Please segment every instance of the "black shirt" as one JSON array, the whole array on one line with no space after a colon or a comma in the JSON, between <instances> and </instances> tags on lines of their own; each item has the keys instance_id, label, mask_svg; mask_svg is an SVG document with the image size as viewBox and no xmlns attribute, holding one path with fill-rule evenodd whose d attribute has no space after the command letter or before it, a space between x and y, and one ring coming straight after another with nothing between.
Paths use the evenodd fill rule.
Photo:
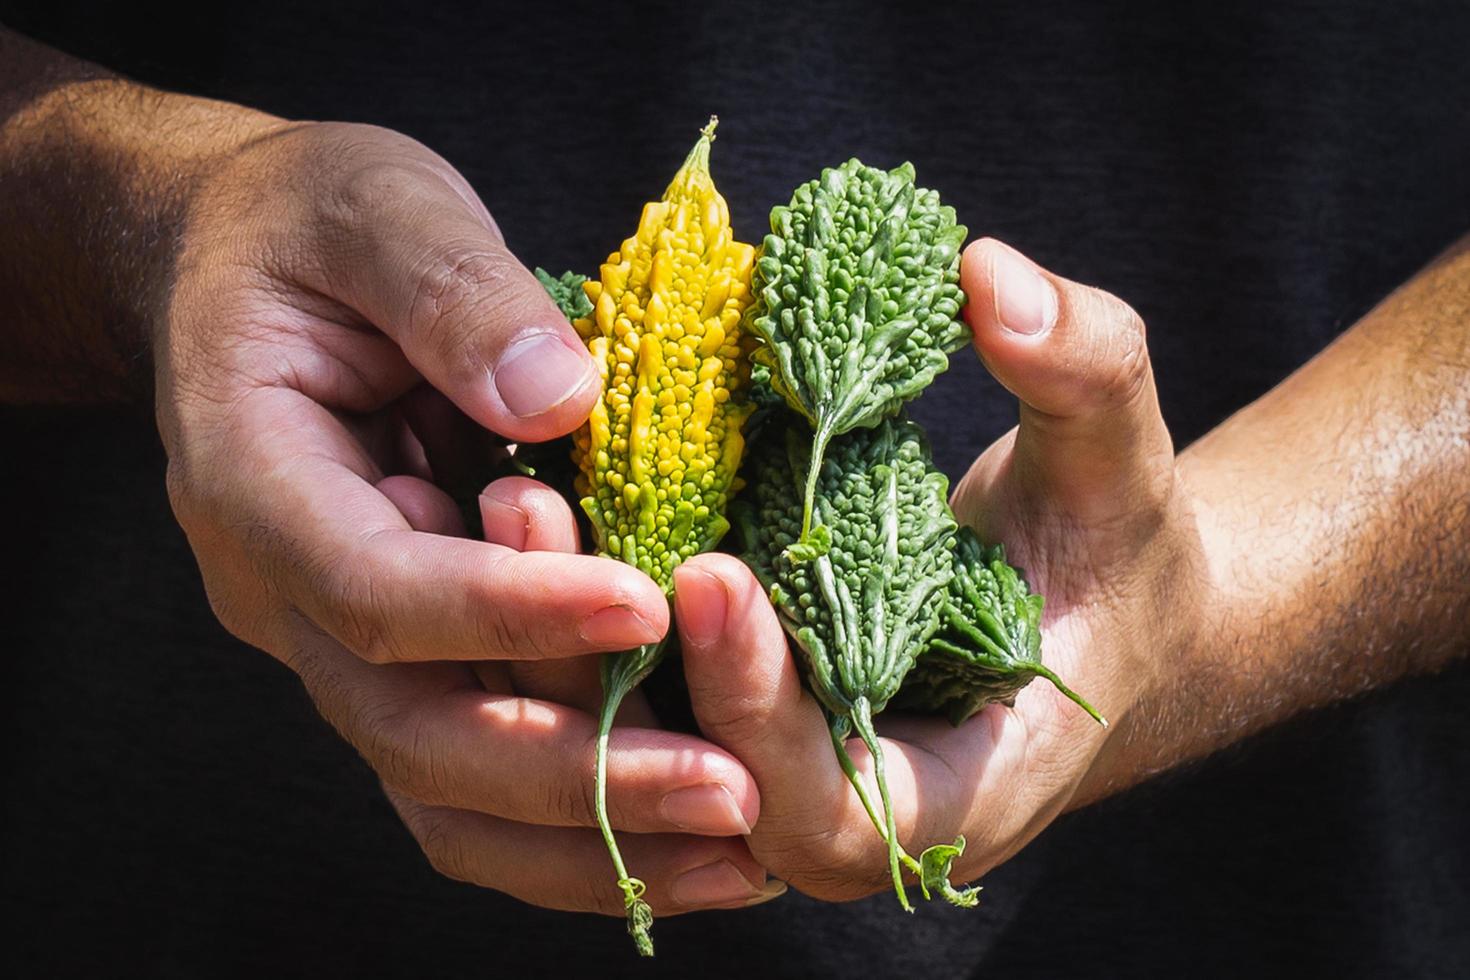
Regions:
<instances>
[{"instance_id":1,"label":"black shirt","mask_svg":"<svg viewBox=\"0 0 1470 980\"><path fill-rule=\"evenodd\" d=\"M927 905L905 917L889 895L835 907L791 895L756 910L660 919L657 961L638 963L617 921L549 912L434 875L381 797L372 774L315 714L292 675L215 624L163 491L163 456L147 412L7 410L14 575L5 622L4 915L19 935L0 956L28 974L475 976L935 976L974 977L1302 975L1441 977L1470 975L1470 664L1301 719L1061 821L991 876L978 912ZM722 117L714 170L742 239L758 242L767 209L820 169L853 155L887 167L909 158L976 234L1001 237L1063 275L1109 288L1146 319L1164 414L1181 448L1276 383L1470 226L1470 3L1340 2L1136 6L1120 2L973 4L744 3L738 6L480 5L250 3L221 16L210 3L169 17L138 4L0 1L0 22L150 83L249 104L288 117L366 120L401 130L441 152L471 180L526 263L590 271L620 241L711 111ZM951 476L1015 421L1014 401L963 351L916 408Z\"/></svg>"}]
</instances>

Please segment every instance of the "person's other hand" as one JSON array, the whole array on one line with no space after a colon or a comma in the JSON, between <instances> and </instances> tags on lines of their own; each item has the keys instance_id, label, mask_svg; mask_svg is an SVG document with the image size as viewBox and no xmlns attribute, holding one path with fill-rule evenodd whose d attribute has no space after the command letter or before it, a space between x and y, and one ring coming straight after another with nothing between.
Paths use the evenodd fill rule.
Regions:
<instances>
[{"instance_id":1,"label":"person's other hand","mask_svg":"<svg viewBox=\"0 0 1470 980\"><path fill-rule=\"evenodd\" d=\"M299 675L321 711L372 765L432 863L441 871L546 906L622 914L622 898L593 821L592 781L597 675L586 655L654 641L668 626L667 602L652 580L623 563L576 554L575 524L566 505L534 481L500 481L481 498L489 541L467 540L451 499L430 481L430 461L479 449L472 434L489 430L515 441L543 440L570 431L584 419L601 389L597 370L573 331L532 276L514 259L477 195L447 163L414 141L379 128L338 124L304 124L274 128L208 174L193 195L167 309L155 330L157 420L169 455L169 497L199 562L212 608L231 633L279 658ZM758 800L749 774L729 754L695 738L624 726L611 737L609 811L657 913L748 902L764 895L765 875L738 837L756 818ZM635 699L624 720L645 724L649 713Z\"/></svg>"},{"instance_id":2,"label":"person's other hand","mask_svg":"<svg viewBox=\"0 0 1470 980\"><path fill-rule=\"evenodd\" d=\"M1043 651L1046 662L1108 717L1121 722L1169 668L1170 654L1189 642L1207 595L1200 543L1156 397L1141 320L1112 295L1052 276L1001 243L982 239L965 250L961 274L977 350L994 375L1020 399L1020 424L980 456L953 494L955 514L988 541L1001 541L1046 601ZM748 839L754 855L773 875L820 899L853 899L890 887L885 847L833 755L823 711L802 685L777 619L760 585L741 562L729 556L710 555L691 559L676 572L676 615L695 714L706 737L739 757L754 776L761 795L760 817ZM944 720L885 714L878 719L900 840L911 855L964 834L969 846L954 868L956 881L973 879L1013 854L1065 809L1101 793L1108 782L1109 733L1045 682L1039 679L1020 693L1013 708L994 704L956 728ZM876 800L869 755L856 737L847 743Z\"/></svg>"}]
</instances>

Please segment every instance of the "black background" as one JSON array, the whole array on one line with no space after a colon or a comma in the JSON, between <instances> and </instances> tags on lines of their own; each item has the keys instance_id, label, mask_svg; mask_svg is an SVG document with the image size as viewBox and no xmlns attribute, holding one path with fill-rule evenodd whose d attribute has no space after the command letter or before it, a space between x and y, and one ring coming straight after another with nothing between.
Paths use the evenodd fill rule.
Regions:
<instances>
[{"instance_id":1,"label":"black background","mask_svg":"<svg viewBox=\"0 0 1470 980\"><path fill-rule=\"evenodd\" d=\"M145 408L132 411L3 410L12 521L5 635L3 914L20 935L4 953L23 974L529 976L817 976L1302 975L1446 977L1470 974L1470 744L1466 663L1301 720L1059 822L1022 855L988 877L980 912L927 907L906 918L887 897L825 908L793 894L749 913L709 913L658 922L659 959L637 964L616 922L540 911L433 875L355 757L317 717L293 676L215 625L162 489L163 455ZM287 117L365 120L405 131L439 151L471 180L526 263L589 270L624 236L711 111L722 116L713 169L744 240L759 240L764 212L820 168L852 155L887 166L909 158L975 233L1001 237L1062 274L1118 292L1146 318L1165 417L1181 447L1281 379L1470 226L1470 6L1462 3L963 4L522 5L252 3L224 14L206 3L179 14L141 4L0 1L0 22L153 84L243 102ZM1014 404L964 352L916 409L950 475L1014 422Z\"/></svg>"}]
</instances>

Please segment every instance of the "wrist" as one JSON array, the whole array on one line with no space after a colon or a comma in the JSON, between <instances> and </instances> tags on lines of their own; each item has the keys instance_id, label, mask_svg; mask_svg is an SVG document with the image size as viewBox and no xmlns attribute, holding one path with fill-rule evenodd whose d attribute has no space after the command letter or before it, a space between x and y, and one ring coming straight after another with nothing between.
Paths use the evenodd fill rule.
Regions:
<instances>
[{"instance_id":1,"label":"wrist","mask_svg":"<svg viewBox=\"0 0 1470 980\"><path fill-rule=\"evenodd\" d=\"M272 117L237 106L160 92L112 77L83 77L37 92L0 124L0 220L8 233L0 244L0 284L6 297L10 358L0 377L0 393L12 400L53 403L139 397L149 388L149 327L166 298L179 235L193 189L210 169L244 145L283 124Z\"/></svg>"}]
</instances>

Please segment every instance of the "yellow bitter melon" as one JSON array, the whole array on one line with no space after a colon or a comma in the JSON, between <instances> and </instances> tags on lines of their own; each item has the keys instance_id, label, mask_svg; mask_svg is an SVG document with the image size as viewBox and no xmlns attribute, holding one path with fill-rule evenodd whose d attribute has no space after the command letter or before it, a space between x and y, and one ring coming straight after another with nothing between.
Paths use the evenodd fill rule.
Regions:
<instances>
[{"instance_id":1,"label":"yellow bitter melon","mask_svg":"<svg viewBox=\"0 0 1470 980\"><path fill-rule=\"evenodd\" d=\"M599 278L584 285L593 313L574 322L602 373L604 390L586 425L574 437L573 457L578 469L576 488L592 526L598 552L639 567L670 593L674 568L684 559L715 547L729 527L724 508L739 484L735 476L745 444L740 430L752 407L746 402L751 344L739 329L750 299L754 246L734 240L726 202L716 189L708 166L715 121L713 117L661 198L644 206L638 229L600 268ZM650 911L641 897L645 885L628 875L607 820L605 801L607 738L615 712L625 696L659 663L663 641L602 658L604 697L597 748L596 813L624 894L630 931L641 952L651 956Z\"/></svg>"}]
</instances>

